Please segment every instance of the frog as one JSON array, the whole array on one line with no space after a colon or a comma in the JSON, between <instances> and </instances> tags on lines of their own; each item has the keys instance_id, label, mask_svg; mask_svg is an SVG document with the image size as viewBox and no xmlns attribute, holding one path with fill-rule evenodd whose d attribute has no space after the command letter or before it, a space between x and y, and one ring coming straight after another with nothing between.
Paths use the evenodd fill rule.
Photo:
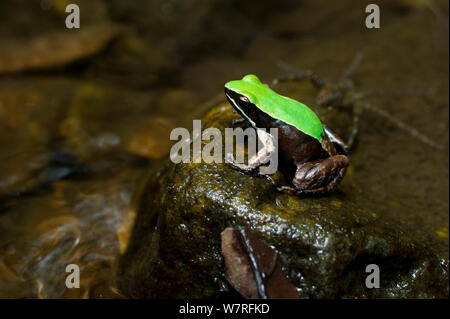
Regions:
<instances>
[{"instance_id":1,"label":"frog","mask_svg":"<svg viewBox=\"0 0 450 319\"><path fill-rule=\"evenodd\" d=\"M262 83L256 75L248 74L241 79L227 82L224 87L225 95L233 110L242 117L242 121L254 128L259 139L264 146L248 159L248 164L230 161L232 165L244 173L253 174L259 166L267 162L274 151L278 151L280 161L279 169L292 178L292 184L279 186L277 190L292 192L297 195L308 194L326 194L334 191L345 176L349 164L348 147L344 141L326 125L322 123L318 116L306 105L289 97L278 94L267 85ZM277 140L267 131L271 128L278 128Z\"/></svg>"}]
</instances>

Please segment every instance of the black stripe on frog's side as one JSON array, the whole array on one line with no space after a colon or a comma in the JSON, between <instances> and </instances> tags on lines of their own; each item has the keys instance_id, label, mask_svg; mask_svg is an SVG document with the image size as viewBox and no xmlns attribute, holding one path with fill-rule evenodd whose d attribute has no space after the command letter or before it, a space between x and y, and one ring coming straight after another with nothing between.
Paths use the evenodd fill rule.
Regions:
<instances>
[{"instance_id":1,"label":"black stripe on frog's side","mask_svg":"<svg viewBox=\"0 0 450 319\"><path fill-rule=\"evenodd\" d=\"M228 100L235 110L244 118L256 129L258 128L253 120L247 115L249 111L250 108L258 109L255 105L250 102L246 105L242 104L244 103L241 99L242 95L236 92L225 87L225 94Z\"/></svg>"},{"instance_id":2,"label":"black stripe on frog's side","mask_svg":"<svg viewBox=\"0 0 450 319\"><path fill-rule=\"evenodd\" d=\"M280 128L284 126L288 126L288 124L278 119L273 118L268 114L263 111L253 103L249 101L247 103L241 99L246 96L225 87L225 94L228 100L233 107L244 119L248 121L253 128L258 129ZM294 126L289 125L292 129L298 131Z\"/></svg>"}]
</instances>

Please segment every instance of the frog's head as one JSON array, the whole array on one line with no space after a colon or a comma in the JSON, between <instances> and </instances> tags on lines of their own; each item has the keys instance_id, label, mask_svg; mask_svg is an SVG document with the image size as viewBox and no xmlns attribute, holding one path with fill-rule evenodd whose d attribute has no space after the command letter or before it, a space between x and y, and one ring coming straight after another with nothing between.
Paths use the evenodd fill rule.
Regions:
<instances>
[{"instance_id":1,"label":"frog's head","mask_svg":"<svg viewBox=\"0 0 450 319\"><path fill-rule=\"evenodd\" d=\"M261 82L257 76L250 74L245 76L240 80L229 81L225 85L225 94L230 103L237 112L252 123L258 111L258 96L260 96L263 91L268 88Z\"/></svg>"}]
</instances>

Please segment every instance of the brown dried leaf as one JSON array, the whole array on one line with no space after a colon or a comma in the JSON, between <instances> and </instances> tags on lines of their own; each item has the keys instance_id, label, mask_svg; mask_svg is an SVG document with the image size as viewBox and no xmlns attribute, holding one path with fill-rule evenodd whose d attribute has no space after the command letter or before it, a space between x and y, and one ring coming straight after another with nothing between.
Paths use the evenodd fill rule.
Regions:
<instances>
[{"instance_id":1,"label":"brown dried leaf","mask_svg":"<svg viewBox=\"0 0 450 319\"><path fill-rule=\"evenodd\" d=\"M278 298L293 299L299 298L295 287L285 277L282 271L281 264L276 251L257 238L256 236L246 229L235 229L230 227L225 229L221 234L222 244L222 252L225 262L225 276L229 283L243 296L250 299L261 298L280 299Z\"/></svg>"}]
</instances>

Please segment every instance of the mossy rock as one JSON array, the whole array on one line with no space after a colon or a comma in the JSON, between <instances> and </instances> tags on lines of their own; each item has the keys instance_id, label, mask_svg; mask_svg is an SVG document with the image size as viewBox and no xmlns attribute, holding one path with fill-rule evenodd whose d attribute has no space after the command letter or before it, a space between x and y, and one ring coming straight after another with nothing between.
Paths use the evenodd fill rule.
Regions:
<instances>
[{"instance_id":1,"label":"mossy rock","mask_svg":"<svg viewBox=\"0 0 450 319\"><path fill-rule=\"evenodd\" d=\"M383 218L363 207L358 206L352 199L353 186L343 183L335 193L320 197L300 197L278 192L272 182L265 178L248 176L225 164L175 164L168 160L155 172L150 172L148 180L141 192L138 214L128 249L121 258L119 268L119 286L123 293L130 297L153 298L215 298L228 296L223 276L224 268L220 247L220 233L228 226L240 226L247 227L266 243L277 249L280 254L284 272L297 289L301 298L427 298L446 297L448 293L448 261L434 252L428 244L428 240L417 235L405 226ZM222 130L226 127L231 127L231 119L236 116L229 106L220 106L213 109L202 119L203 127L216 127ZM381 273L380 289L368 289L365 284L368 264L378 264ZM274 181L281 181L282 177L277 173L274 177Z\"/></svg>"}]
</instances>

